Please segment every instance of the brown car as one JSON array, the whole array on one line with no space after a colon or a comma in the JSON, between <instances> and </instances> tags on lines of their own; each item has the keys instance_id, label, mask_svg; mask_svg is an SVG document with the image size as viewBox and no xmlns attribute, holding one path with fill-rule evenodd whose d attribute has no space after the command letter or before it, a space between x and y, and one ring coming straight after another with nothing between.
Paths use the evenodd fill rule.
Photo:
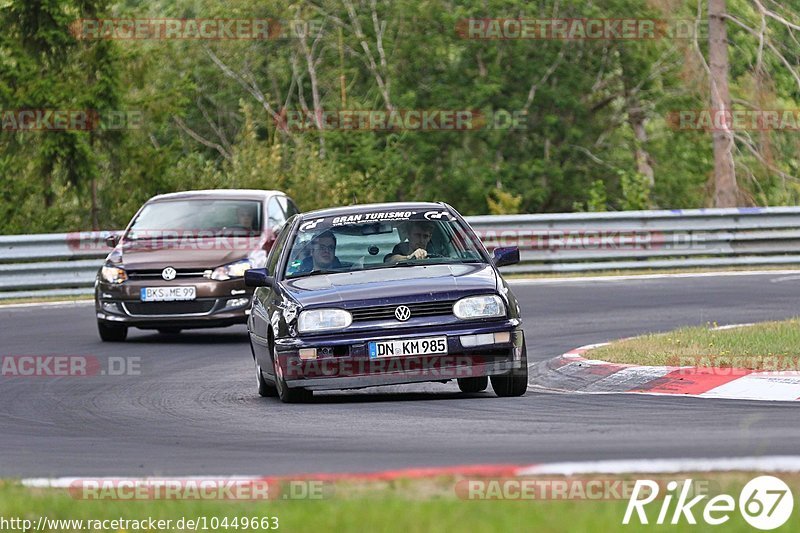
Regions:
<instances>
[{"instance_id":1,"label":"brown car","mask_svg":"<svg viewBox=\"0 0 800 533\"><path fill-rule=\"evenodd\" d=\"M245 286L243 276L246 269L265 267L267 253L275 239L276 229L298 211L292 200L281 191L245 190L205 190L165 194L154 197L143 205L123 232L108 238L107 243L114 248L99 271L95 283L95 305L99 335L103 341L124 341L129 327L155 330L171 335L187 328L221 327L247 323L253 289Z\"/></svg>"}]
</instances>

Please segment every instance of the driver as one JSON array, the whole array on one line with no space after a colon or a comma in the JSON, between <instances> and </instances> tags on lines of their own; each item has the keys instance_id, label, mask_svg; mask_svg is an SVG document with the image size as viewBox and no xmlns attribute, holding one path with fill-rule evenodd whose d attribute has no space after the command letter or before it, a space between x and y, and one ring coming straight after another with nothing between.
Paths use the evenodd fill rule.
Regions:
<instances>
[{"instance_id":1,"label":"driver","mask_svg":"<svg viewBox=\"0 0 800 533\"><path fill-rule=\"evenodd\" d=\"M253 227L254 214L252 209L248 207L244 206L238 206L236 209L237 221L237 225L249 230L255 229Z\"/></svg>"},{"instance_id":2,"label":"driver","mask_svg":"<svg viewBox=\"0 0 800 533\"><path fill-rule=\"evenodd\" d=\"M408 225L408 240L397 244L393 249L391 253L384 258L384 262L388 262L392 263L402 261L414 259L424 259L428 257L431 238L433 234L434 225L432 222L420 220L412 220Z\"/></svg>"},{"instance_id":3,"label":"driver","mask_svg":"<svg viewBox=\"0 0 800 533\"><path fill-rule=\"evenodd\" d=\"M343 266L335 254L336 248L336 237L331 231L326 230L313 238L309 244L311 251L311 255L303 259L296 273L305 273L317 270L326 270L342 268Z\"/></svg>"}]
</instances>

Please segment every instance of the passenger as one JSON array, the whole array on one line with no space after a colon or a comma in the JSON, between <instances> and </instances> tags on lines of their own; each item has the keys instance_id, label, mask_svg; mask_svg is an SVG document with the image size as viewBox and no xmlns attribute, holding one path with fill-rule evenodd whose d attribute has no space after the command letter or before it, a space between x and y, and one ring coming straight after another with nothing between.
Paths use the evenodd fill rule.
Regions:
<instances>
[{"instance_id":1,"label":"passenger","mask_svg":"<svg viewBox=\"0 0 800 533\"><path fill-rule=\"evenodd\" d=\"M384 258L384 262L396 262L415 259L424 259L428 257L430 253L429 249L431 238L433 234L434 224L431 222L419 220L415 220L408 223L408 240L395 245L391 253Z\"/></svg>"}]
</instances>

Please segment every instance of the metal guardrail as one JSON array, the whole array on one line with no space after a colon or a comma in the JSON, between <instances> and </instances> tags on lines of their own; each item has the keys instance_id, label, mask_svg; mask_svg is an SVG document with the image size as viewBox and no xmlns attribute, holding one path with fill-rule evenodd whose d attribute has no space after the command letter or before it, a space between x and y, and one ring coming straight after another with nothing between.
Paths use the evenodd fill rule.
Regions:
<instances>
[{"instance_id":1,"label":"metal guardrail","mask_svg":"<svg viewBox=\"0 0 800 533\"><path fill-rule=\"evenodd\" d=\"M547 273L615 270L800 264L800 207L776 207L772 208L749 208L515 215L466 217L469 223L488 248L516 245L521 249L521 264L502 268L505 273ZM103 242L112 231L63 234L0 236L0 299L34 296L62 296L91 293L95 274L109 250Z\"/></svg>"}]
</instances>

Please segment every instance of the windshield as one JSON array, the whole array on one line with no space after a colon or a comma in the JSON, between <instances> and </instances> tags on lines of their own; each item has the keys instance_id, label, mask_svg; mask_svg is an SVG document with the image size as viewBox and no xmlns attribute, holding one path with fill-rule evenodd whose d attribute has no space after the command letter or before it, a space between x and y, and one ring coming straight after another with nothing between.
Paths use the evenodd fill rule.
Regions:
<instances>
[{"instance_id":1,"label":"windshield","mask_svg":"<svg viewBox=\"0 0 800 533\"><path fill-rule=\"evenodd\" d=\"M131 240L149 239L155 236L162 237L172 232L177 236L192 234L199 236L210 236L224 234L236 234L247 235L260 232L262 216L261 202L250 200L195 199L191 200L159 201L147 204L135 219L126 237Z\"/></svg>"},{"instance_id":2,"label":"windshield","mask_svg":"<svg viewBox=\"0 0 800 533\"><path fill-rule=\"evenodd\" d=\"M362 270L422 265L475 262L485 262L477 246L457 220L445 211L409 212L383 212L312 219L301 224L293 242L284 277L293 278L323 273L358 271Z\"/></svg>"}]
</instances>

